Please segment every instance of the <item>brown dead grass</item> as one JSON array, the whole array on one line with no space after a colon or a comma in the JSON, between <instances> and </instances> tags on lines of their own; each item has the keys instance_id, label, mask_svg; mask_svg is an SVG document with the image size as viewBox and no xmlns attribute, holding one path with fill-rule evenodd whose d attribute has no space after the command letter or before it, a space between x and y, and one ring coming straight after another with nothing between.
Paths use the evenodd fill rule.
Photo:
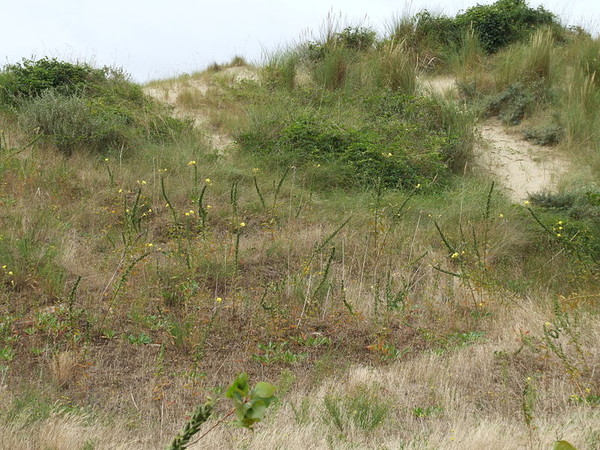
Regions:
<instances>
[{"instance_id":1,"label":"brown dead grass","mask_svg":"<svg viewBox=\"0 0 600 450\"><path fill-rule=\"evenodd\" d=\"M53 262L65 279L24 263L14 286L5 280L1 313L7 318L16 353L5 380L6 405L16 402L27 387L43 391L59 405L74 405L97 413L59 412L26 424L14 418L0 426L0 448L41 448L80 449L89 441L97 448L164 448L183 424L186 413L244 370L255 380L270 381L282 387L281 402L253 434L226 425L216 429L198 448L441 448L548 448L557 437L581 446L593 441L592 431L599 423L597 408L574 401L572 395L598 394L598 328L591 315L580 313L581 353L565 335L560 338L575 373L543 342L543 323L553 320L551 300L557 297L541 280L523 295L508 291L495 272L526 276L520 257L538 245L506 203L494 200L493 220L486 224L481 218L486 193L465 189L444 199L449 205L417 195L402 221L385 215L405 197L385 197L375 219L373 198L340 199L306 193L295 173L285 182L275 205L271 206L280 174L257 172L268 207L263 208L254 190L252 167L231 164L232 155L215 156L205 143L173 148L150 147L142 154L108 158L115 182L110 185L105 162L86 155L65 159L46 148L20 154L3 172L1 224L4 236L25 237L31 229L37 249L55 248L57 255ZM213 140L239 110L221 96L218 79L204 90L204 74L150 87L159 98L209 124L206 132ZM383 424L370 432L360 429L347 411L343 435L328 421L323 398L354 395L363 389L390 408ZM489 234L483 268L452 259L432 224L434 217L453 242L460 242L462 233ZM194 200L192 160L197 162L199 182L211 178L204 204L211 205L207 230L200 232ZM143 232L126 236L124 210L130 208L140 187L151 210L143 222ZM538 265L568 293L577 282L563 274L566 256L554 253ZM532 429L525 425L521 408L526 378L533 378L538 394ZM284 345L293 355L306 354L296 362L260 361L268 344ZM226 84L248 75L242 69L217 71ZM233 214L230 198L232 180L239 182L240 196L237 214ZM175 225L161 191L161 176L179 220ZM233 271L235 232L240 232L239 270ZM565 294L564 308L574 301L573 314L590 306ZM311 347L301 343L312 335L327 338L328 344ZM83 278L70 306L69 290L78 275ZM353 219L326 245L322 245L349 215ZM127 271L128 264L149 250L151 254ZM434 267L463 273L461 280ZM429 416L416 414L416 409L434 408ZM332 245L337 250L327 270ZM298 412L305 398L306 412Z\"/></svg>"},{"instance_id":2,"label":"brown dead grass","mask_svg":"<svg viewBox=\"0 0 600 450\"><path fill-rule=\"evenodd\" d=\"M534 354L518 353L522 330L537 336L545 320L551 320L551 312L537 303L523 300L519 308L497 308L496 322L486 331L485 341L443 353L425 352L385 366L355 365L333 377L327 376L316 385L306 385L299 373L292 389L254 433L222 426L214 430L196 447L218 449L283 447L292 449L351 448L421 448L424 444L431 448L458 449L550 448L556 439L566 439L578 448L593 448L598 442L595 432L600 424L600 415L595 407L579 403L573 399L582 395L572 377L551 353ZM130 394L114 398L113 408L139 410L146 426L135 433L121 428L108 427L97 420L90 423L80 416L54 415L25 432L13 424L4 426L0 432L3 436L1 448L33 449L48 446L67 450L79 448L87 441L94 442L96 448L164 447L181 421L181 406L171 395L179 391L193 392L189 387L158 378L127 381L128 377L143 373L129 369L129 376L118 368L118 361L124 358L106 349L111 360L105 360L103 370L123 386L113 385L113 391L124 392L128 385ZM373 400L389 407L384 423L368 433L352 422L350 411L342 434L332 425L323 403L325 397L339 398L365 391L374 395ZM592 318L584 318L581 326L589 371L579 379L583 386L595 388L599 382L595 373L600 360L594 350L600 330ZM533 379L536 392L533 427L528 428L523 420L522 397L527 378ZM137 360L142 366L152 359L147 349L136 357L126 356L130 364ZM430 414L419 416L414 411L434 408ZM195 401L187 402L190 407L201 400L201 394ZM92 383L98 388L98 379ZM228 370L220 376L230 375Z\"/></svg>"}]
</instances>

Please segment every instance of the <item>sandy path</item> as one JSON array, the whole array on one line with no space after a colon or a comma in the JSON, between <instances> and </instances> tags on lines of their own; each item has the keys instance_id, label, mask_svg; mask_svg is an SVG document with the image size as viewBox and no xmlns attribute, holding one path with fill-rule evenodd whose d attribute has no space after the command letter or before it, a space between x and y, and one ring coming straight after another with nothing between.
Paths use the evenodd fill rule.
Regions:
<instances>
[{"instance_id":1,"label":"sandy path","mask_svg":"<svg viewBox=\"0 0 600 450\"><path fill-rule=\"evenodd\" d=\"M173 107L173 117L192 120L194 126L204 132L210 146L218 152L223 153L226 148L233 144L233 140L230 136L219 131L211 125L209 111L205 108L183 108L177 98L182 94L191 92L201 98L206 98L211 89L217 89L214 80L219 79L231 83L239 83L245 81L255 81L259 78L256 70L248 67L229 67L215 73L212 77L192 78L165 82L159 85L145 87L144 92L150 96Z\"/></svg>"},{"instance_id":2,"label":"sandy path","mask_svg":"<svg viewBox=\"0 0 600 450\"><path fill-rule=\"evenodd\" d=\"M504 189L509 197L517 203L527 199L528 194L546 190L551 191L556 189L558 180L569 169L569 161L552 148L535 145L523 139L516 133L509 131L498 119L491 119L479 125L478 130L482 138L475 148L475 163L478 168L491 175ZM231 137L220 132L210 125L208 110L182 108L178 103L177 99L182 92L192 90L202 97L209 95L214 86L210 77L169 82L156 86L149 86L144 89L147 94L174 107L173 112L176 117L192 119L196 127L204 131L210 144L215 150L222 152L233 143ZM419 78L420 87L423 91L454 97L458 95L455 81L452 77ZM231 67L218 72L213 76L234 83L258 79L257 71L247 67Z\"/></svg>"},{"instance_id":3,"label":"sandy path","mask_svg":"<svg viewBox=\"0 0 600 450\"><path fill-rule=\"evenodd\" d=\"M458 91L455 79L449 76L440 76L433 78L424 78L418 77L417 82L420 88L420 90L424 90L426 92L439 94L445 96L449 95L454 96L458 96Z\"/></svg>"},{"instance_id":4,"label":"sandy path","mask_svg":"<svg viewBox=\"0 0 600 450\"><path fill-rule=\"evenodd\" d=\"M475 147L475 162L477 167L489 174L502 186L509 197L516 202L520 202L528 198L528 194L543 191L552 191L556 189L559 179L569 168L569 161L553 148L536 145L525 140L518 134L505 127L498 119L490 119L478 125L478 130L483 140ZM437 78L419 80L422 90L448 96L458 96L455 80L450 77L435 77Z\"/></svg>"},{"instance_id":5,"label":"sandy path","mask_svg":"<svg viewBox=\"0 0 600 450\"><path fill-rule=\"evenodd\" d=\"M484 170L488 171L503 187L512 200L519 202L527 199L528 194L543 191L555 191L560 177L569 169L569 161L557 152L555 148L535 145L506 130L502 123L496 119L483 122L479 127L483 141L475 150L477 164Z\"/></svg>"}]
</instances>

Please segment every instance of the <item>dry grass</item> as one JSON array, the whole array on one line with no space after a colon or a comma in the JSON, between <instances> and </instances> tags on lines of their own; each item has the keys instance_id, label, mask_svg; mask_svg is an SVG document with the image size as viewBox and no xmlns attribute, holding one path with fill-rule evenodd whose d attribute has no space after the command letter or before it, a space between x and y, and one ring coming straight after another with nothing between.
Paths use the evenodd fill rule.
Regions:
<instances>
[{"instance_id":1,"label":"dry grass","mask_svg":"<svg viewBox=\"0 0 600 450\"><path fill-rule=\"evenodd\" d=\"M65 449L164 448L182 425L186 413L242 372L279 385L281 399L254 434L222 425L195 448L499 448L550 448L555 439L564 438L581 448L598 446L600 420L594 398L598 395L598 326L593 316L597 280L583 277L569 255L542 232L524 209L494 192L486 211L488 180L466 179L431 193L413 193L400 218L395 214L407 198L408 192L314 192L301 171L293 168L278 188L283 174L256 166L256 160L209 141L235 130L253 91L255 70L242 65L149 84L146 92L172 105L177 116L196 118L199 135L172 145L154 144L125 155L115 152L105 159L80 153L67 159L48 147L36 147L2 159L0 265L8 264L2 279L1 361L4 411L0 411L0 448L24 449L51 448ZM561 352L550 346L543 327L560 327ZM533 419L527 425L523 407L525 391L535 391L537 400L525 399ZM207 185L202 204L208 214L203 227L197 195ZM40 396L27 403L28 389Z\"/></svg>"},{"instance_id":2,"label":"dry grass","mask_svg":"<svg viewBox=\"0 0 600 450\"><path fill-rule=\"evenodd\" d=\"M401 446L408 448L476 449L481 448L550 448L556 439L566 439L579 448L594 448L598 443L597 429L600 424L597 408L579 403L577 399L584 395L589 386L595 386L598 380L580 378L582 392L575 389L572 376L550 352L528 354L529 349L520 350L523 331L538 337L545 321L552 320L552 313L537 302L522 300L519 308L495 307L496 320L486 332L484 341L441 353L427 352L381 367L354 365L335 378L326 378L317 386L310 386L298 375L292 389L254 434L224 426L219 428L202 440L202 447L219 449L236 448L315 448L397 448ZM146 424L153 423L139 438L132 437L130 431L115 431L96 419L90 423L84 416L54 414L25 433L14 424L3 426L3 448L31 449L52 446L62 449L80 449L85 442L93 442L96 449L127 448L127 445L161 447L169 441L168 431L179 419L168 402L153 412L144 410L151 398L144 399L139 388L131 391L131 398L121 397L119 401L142 409ZM340 415L343 425L342 432L335 426L324 404L325 398L341 399L358 397L366 391L369 402L354 407L371 408L376 404L384 407L384 419L371 430L364 428L366 423L358 420L356 411L342 408ZM587 364L592 374L600 362L594 350L600 331L594 319L585 318L581 325ZM536 393L531 428L525 424L522 407L523 390L531 378ZM123 383L123 374L114 365L104 368ZM146 383L146 392L156 392L167 387L155 385L152 391ZM170 390L186 388L170 386Z\"/></svg>"}]
</instances>

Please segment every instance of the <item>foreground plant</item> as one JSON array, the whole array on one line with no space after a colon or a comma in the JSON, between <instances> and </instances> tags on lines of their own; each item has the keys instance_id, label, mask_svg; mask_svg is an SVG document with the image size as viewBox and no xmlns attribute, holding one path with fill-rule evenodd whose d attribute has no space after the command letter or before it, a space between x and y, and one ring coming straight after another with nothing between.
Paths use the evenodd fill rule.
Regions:
<instances>
[{"instance_id":1,"label":"foreground plant","mask_svg":"<svg viewBox=\"0 0 600 450\"><path fill-rule=\"evenodd\" d=\"M173 441L168 450L182 450L196 443L235 413L238 419L232 423L238 426L252 430L253 425L263 419L267 409L272 402L276 400L275 393L276 387L266 382L259 382L251 391L247 373L241 373L226 392L226 397L231 399L234 404L232 409L214 425L193 442L189 443L193 436L199 432L202 424L208 420L214 410L214 404L212 400L197 408L181 432Z\"/></svg>"}]
</instances>

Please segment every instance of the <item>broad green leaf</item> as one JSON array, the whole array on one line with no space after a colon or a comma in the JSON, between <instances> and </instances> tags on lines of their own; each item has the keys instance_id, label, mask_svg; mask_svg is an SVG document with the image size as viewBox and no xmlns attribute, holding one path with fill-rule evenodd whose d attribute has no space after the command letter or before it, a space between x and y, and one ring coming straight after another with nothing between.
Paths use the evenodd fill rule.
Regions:
<instances>
[{"instance_id":1,"label":"broad green leaf","mask_svg":"<svg viewBox=\"0 0 600 450\"><path fill-rule=\"evenodd\" d=\"M249 390L248 379L248 375L245 373L241 373L233 383L228 389L226 393L226 397L239 401L243 401L243 398L248 395Z\"/></svg>"},{"instance_id":2,"label":"broad green leaf","mask_svg":"<svg viewBox=\"0 0 600 450\"><path fill-rule=\"evenodd\" d=\"M256 384L256 385L251 394L252 397L259 397L264 399L269 398L273 396L276 390L275 386L269 383L265 382L260 382Z\"/></svg>"},{"instance_id":3,"label":"broad green leaf","mask_svg":"<svg viewBox=\"0 0 600 450\"><path fill-rule=\"evenodd\" d=\"M252 400L252 407L247 411L246 416L248 418L262 420L266 411L267 406L263 400L257 400Z\"/></svg>"},{"instance_id":4,"label":"broad green leaf","mask_svg":"<svg viewBox=\"0 0 600 450\"><path fill-rule=\"evenodd\" d=\"M576 450L576 448L568 442L563 440L556 442L553 448L553 450Z\"/></svg>"}]
</instances>

